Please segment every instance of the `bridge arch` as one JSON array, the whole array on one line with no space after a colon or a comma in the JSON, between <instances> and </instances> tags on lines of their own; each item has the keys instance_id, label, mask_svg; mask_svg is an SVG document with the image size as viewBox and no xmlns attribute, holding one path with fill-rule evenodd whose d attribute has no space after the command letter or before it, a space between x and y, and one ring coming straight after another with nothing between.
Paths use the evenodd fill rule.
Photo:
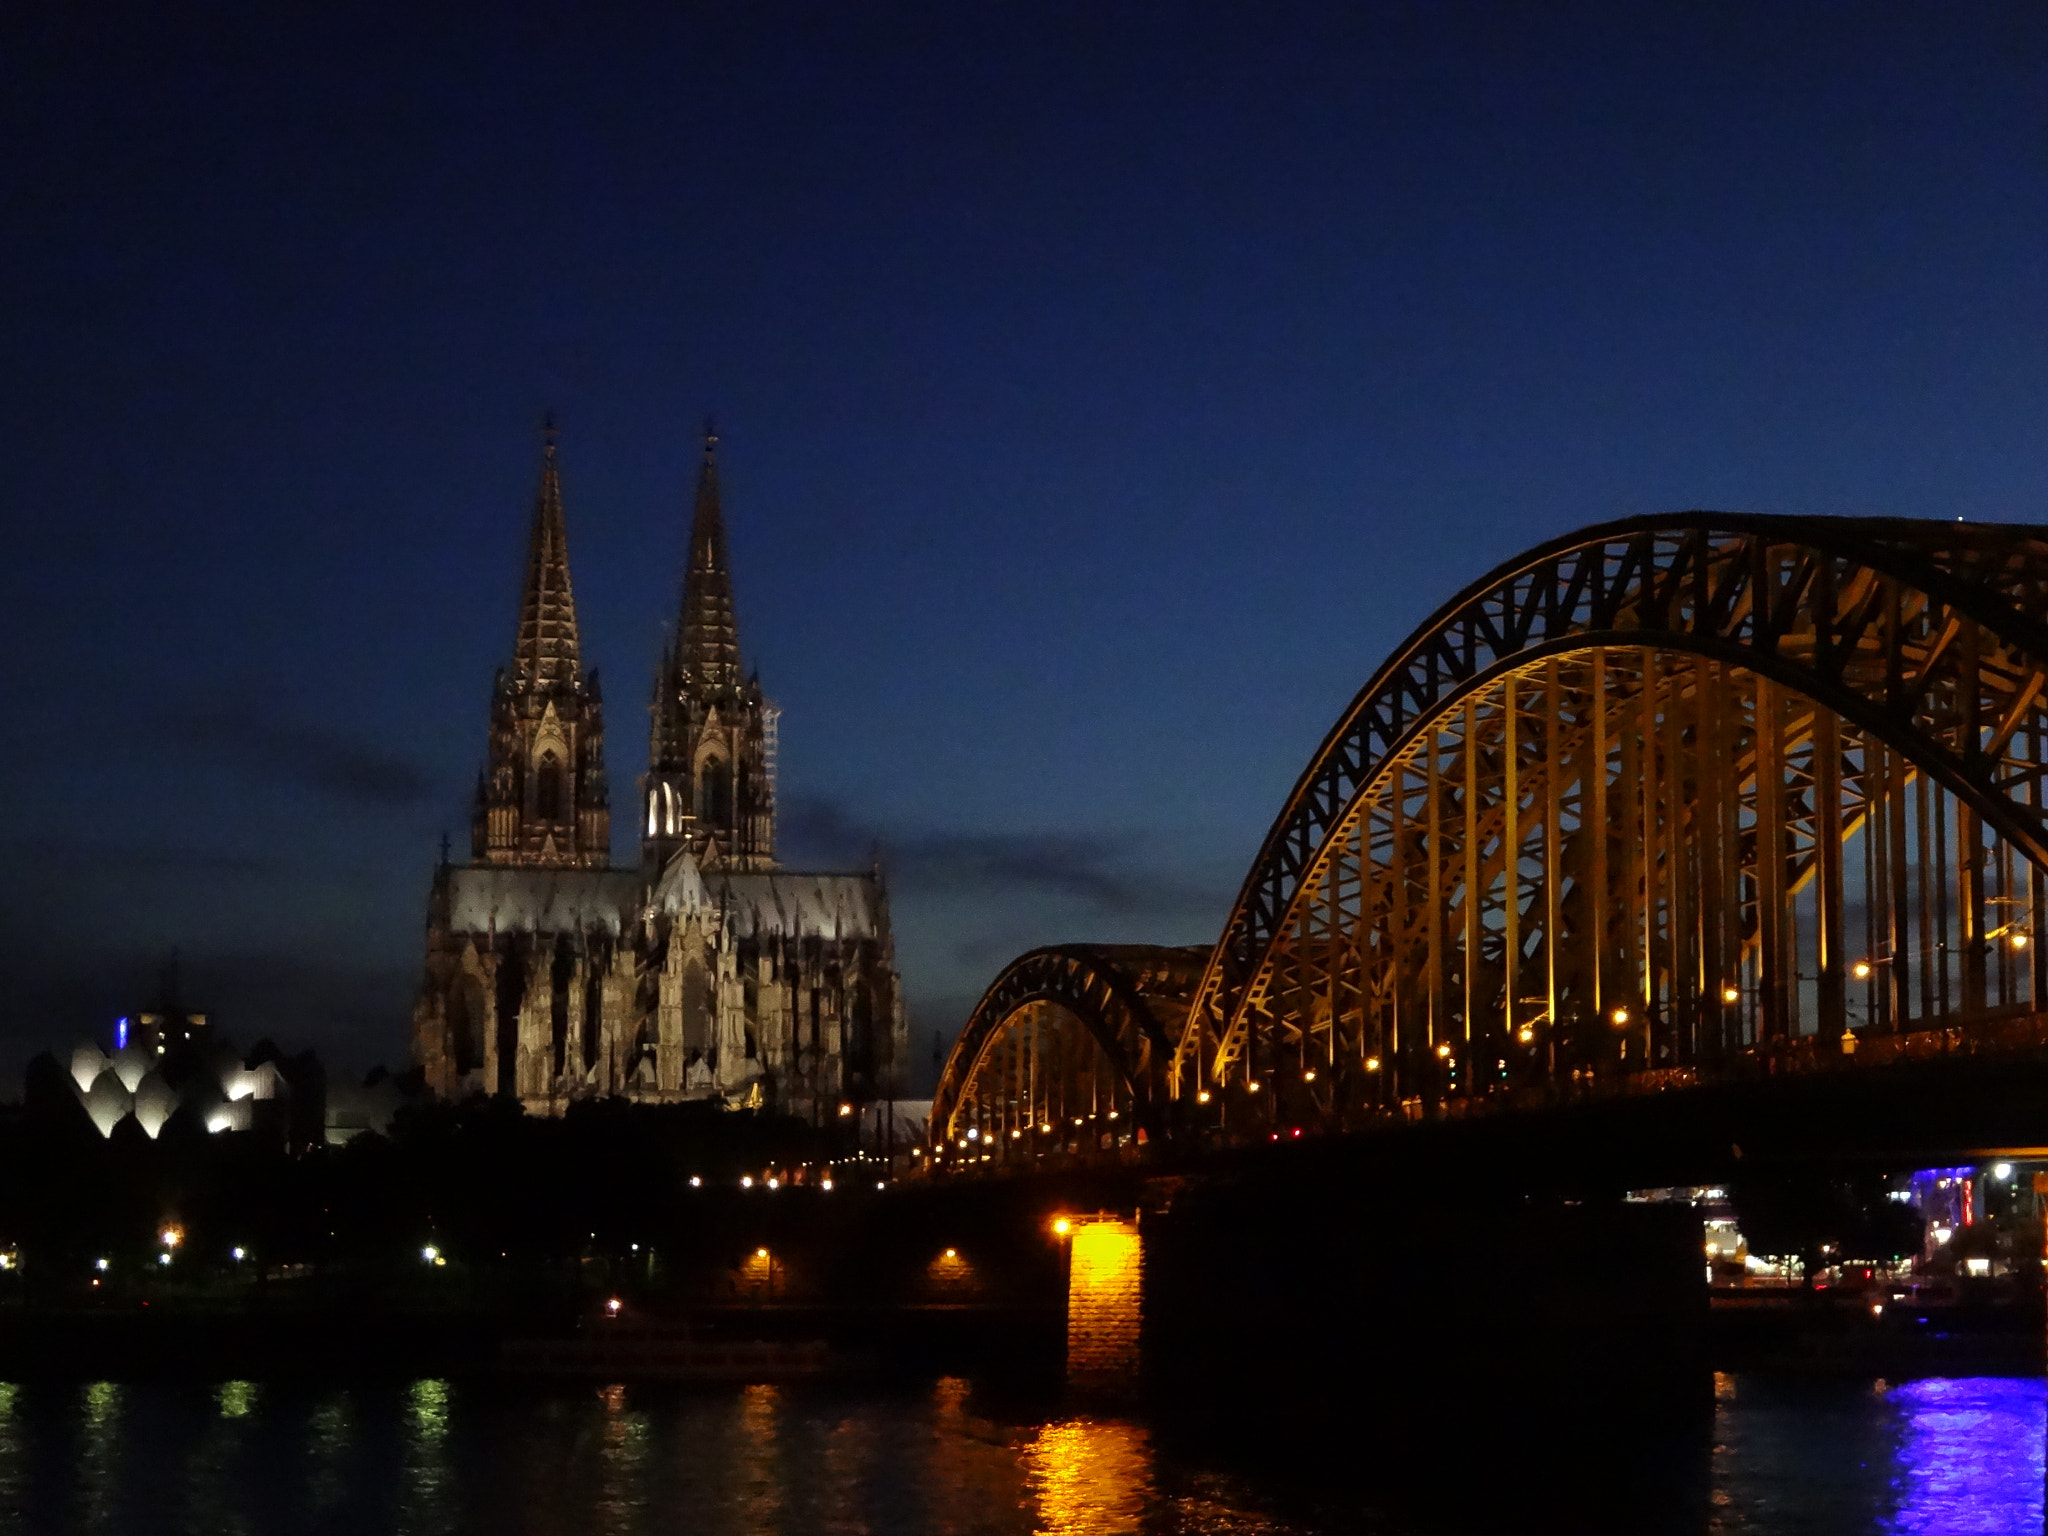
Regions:
<instances>
[{"instance_id":1,"label":"bridge arch","mask_svg":"<svg viewBox=\"0 0 2048 1536\"><path fill-rule=\"evenodd\" d=\"M1004 968L978 1003L942 1070L931 1114L933 1153L956 1166L1077 1150L1159 1136L1163 1080L1177 1030L1210 954L1207 946L1065 945L1032 950Z\"/></svg>"},{"instance_id":2,"label":"bridge arch","mask_svg":"<svg viewBox=\"0 0 2048 1536\"><path fill-rule=\"evenodd\" d=\"M1948 889L1945 869L1932 897L1924 874L1945 829L1954 840L1957 914L1939 913L1959 942L1964 1010L1991 1002L1980 961L1987 933L2004 931L2017 947L2037 932L2048 846L2043 823L2044 665L2048 665L2048 544L2033 529L1878 519L1789 519L1697 513L1615 522L1552 541L1501 567L1452 598L1378 670L1325 740L1270 830L1195 991L1169 1067L1169 1093L1185 1097L1258 1083L1258 1051L1325 1032L1322 1055L1382 1111L1411 1099L1378 1080L1365 988L1421 971L1435 988L1424 1045L1470 1058L1483 992L1501 1003L1482 1054L1508 1071L1508 1045L1544 1034L1525 1014L1523 864L1535 859L1549 1027L1561 1025L1558 949L1579 906L1579 1012L1606 1011L1598 975L1617 920L1624 940L1615 957L1643 974L1662 936L1671 1016L1685 1011L1692 1057L1797 1033L1801 987L1814 982L1817 1029L1847 1017L1844 968L1882 966L1887 1022L1903 1023L1900 978L1939 966L1946 1014L1951 957L1911 953L1912 900L1894 898L1920 874L1919 936ZM1887 934L1852 964L1844 925L1842 842L1860 837L1866 863L1866 928ZM1810 889L1819 933L1833 945L1801 976L1799 940L1774 933ZM1454 1040L1444 1002L1447 914L1461 906L1463 993ZM2040 1005L2044 973L2029 960L2019 976L2000 959L1996 998ZM1427 889L1428 933L1397 931L1389 915L1416 880ZM1735 913L1711 936L1681 889L1696 878ZM1673 1016L1664 1041L1642 1039L1637 1069L1681 1060ZM1357 1060L1337 1061L1338 1016L1357 1010ZM1327 1079L1321 1094L1296 1090L1296 1108L1333 1107L1340 1094ZM1610 911L1606 875L1631 893ZM1597 878L1609 856L1636 862ZM1712 1016L1725 996L1739 1017Z\"/></svg>"}]
</instances>

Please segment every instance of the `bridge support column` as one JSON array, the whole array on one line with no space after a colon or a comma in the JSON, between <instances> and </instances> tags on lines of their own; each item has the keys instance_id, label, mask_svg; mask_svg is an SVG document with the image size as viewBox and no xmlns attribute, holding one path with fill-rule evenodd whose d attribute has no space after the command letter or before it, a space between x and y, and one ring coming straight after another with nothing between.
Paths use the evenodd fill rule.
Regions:
<instances>
[{"instance_id":1,"label":"bridge support column","mask_svg":"<svg viewBox=\"0 0 2048 1536\"><path fill-rule=\"evenodd\" d=\"M1066 1368L1069 1386L1094 1396L1131 1397L1138 1390L1144 1268L1143 1244L1136 1219L1102 1216L1072 1218L1067 1301Z\"/></svg>"}]
</instances>

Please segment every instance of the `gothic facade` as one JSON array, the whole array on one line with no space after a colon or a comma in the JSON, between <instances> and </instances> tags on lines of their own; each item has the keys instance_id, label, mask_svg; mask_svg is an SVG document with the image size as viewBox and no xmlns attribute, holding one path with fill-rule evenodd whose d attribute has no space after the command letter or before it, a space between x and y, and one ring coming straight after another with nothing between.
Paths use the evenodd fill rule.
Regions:
<instances>
[{"instance_id":1,"label":"gothic facade","mask_svg":"<svg viewBox=\"0 0 2048 1536\"><path fill-rule=\"evenodd\" d=\"M707 433L696 492L679 621L656 666L648 762L637 802L638 860L614 866L598 676L583 673L555 445L545 449L513 654L493 685L486 762L477 782L469 861L438 868L429 901L425 970L413 1017L415 1058L436 1094L501 1093L548 1114L581 1097L616 1095L652 1103L709 1097L824 1117L840 1106L899 1094L908 1038L881 873L792 872L775 860L776 709L741 663L714 439Z\"/></svg>"}]
</instances>

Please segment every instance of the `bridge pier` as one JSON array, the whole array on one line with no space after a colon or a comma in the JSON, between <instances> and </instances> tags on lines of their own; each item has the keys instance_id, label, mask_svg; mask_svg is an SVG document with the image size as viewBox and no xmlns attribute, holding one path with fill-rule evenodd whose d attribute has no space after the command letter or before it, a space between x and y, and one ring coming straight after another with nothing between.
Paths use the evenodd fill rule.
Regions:
<instances>
[{"instance_id":1,"label":"bridge pier","mask_svg":"<svg viewBox=\"0 0 2048 1536\"><path fill-rule=\"evenodd\" d=\"M1145 1268L1143 1239L1137 1220L1115 1216L1064 1218L1070 1239L1066 1326L1066 1371L1069 1387L1092 1396L1121 1398L1136 1395L1141 1382L1141 1343Z\"/></svg>"}]
</instances>

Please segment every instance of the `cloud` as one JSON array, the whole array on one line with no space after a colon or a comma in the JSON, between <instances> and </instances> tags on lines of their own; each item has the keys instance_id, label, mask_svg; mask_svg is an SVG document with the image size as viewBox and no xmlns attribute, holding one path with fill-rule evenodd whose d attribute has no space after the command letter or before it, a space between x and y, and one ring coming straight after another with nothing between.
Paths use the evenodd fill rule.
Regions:
<instances>
[{"instance_id":1,"label":"cloud","mask_svg":"<svg viewBox=\"0 0 2048 1536\"><path fill-rule=\"evenodd\" d=\"M1076 901L1106 911L1167 916L1214 913L1229 894L1214 882L1162 858L1157 839L1132 833L1001 833L892 829L861 821L835 801L802 799L785 807L782 823L785 838L797 856L847 864L881 855L895 885L906 890L980 895L1038 893Z\"/></svg>"},{"instance_id":2,"label":"cloud","mask_svg":"<svg viewBox=\"0 0 2048 1536\"><path fill-rule=\"evenodd\" d=\"M433 802L436 786L430 774L414 760L369 748L349 734L287 718L253 702L203 704L172 712L166 719L173 736L184 744L285 783L309 789L350 805L372 809L408 809Z\"/></svg>"}]
</instances>

